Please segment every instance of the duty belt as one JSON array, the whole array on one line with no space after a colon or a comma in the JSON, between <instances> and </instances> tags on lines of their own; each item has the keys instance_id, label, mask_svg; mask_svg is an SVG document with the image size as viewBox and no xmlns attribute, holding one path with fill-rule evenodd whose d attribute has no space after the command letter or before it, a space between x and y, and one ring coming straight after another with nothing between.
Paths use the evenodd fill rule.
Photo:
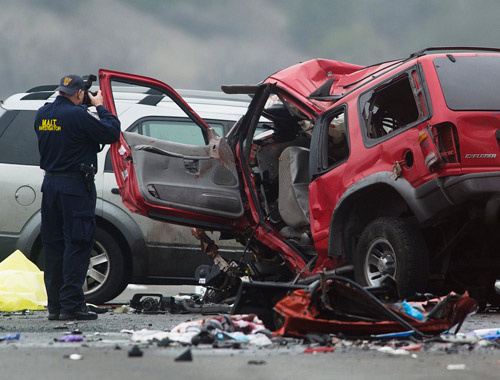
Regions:
<instances>
[{"instance_id":1,"label":"duty belt","mask_svg":"<svg viewBox=\"0 0 500 380\"><path fill-rule=\"evenodd\" d=\"M64 177L82 178L82 173L80 172L64 171L56 172L58 171L52 172L46 171L45 174L45 176Z\"/></svg>"}]
</instances>

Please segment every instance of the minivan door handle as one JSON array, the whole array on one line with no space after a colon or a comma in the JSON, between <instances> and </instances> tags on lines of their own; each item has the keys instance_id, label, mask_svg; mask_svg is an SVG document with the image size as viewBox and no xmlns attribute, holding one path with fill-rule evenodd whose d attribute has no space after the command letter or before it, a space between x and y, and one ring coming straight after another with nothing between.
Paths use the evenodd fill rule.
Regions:
<instances>
[{"instance_id":1,"label":"minivan door handle","mask_svg":"<svg viewBox=\"0 0 500 380\"><path fill-rule=\"evenodd\" d=\"M112 195L113 194L119 195L120 193L119 188L112 188L111 191Z\"/></svg>"}]
</instances>

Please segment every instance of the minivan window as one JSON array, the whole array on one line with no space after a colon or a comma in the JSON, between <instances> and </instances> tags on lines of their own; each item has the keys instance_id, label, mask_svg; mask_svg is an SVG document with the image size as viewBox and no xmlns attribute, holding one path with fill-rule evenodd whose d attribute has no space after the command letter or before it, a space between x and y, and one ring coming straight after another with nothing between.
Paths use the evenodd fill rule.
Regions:
<instances>
[{"instance_id":1,"label":"minivan window","mask_svg":"<svg viewBox=\"0 0 500 380\"><path fill-rule=\"evenodd\" d=\"M6 127L5 131L1 134L0 141L0 163L24 165L31 165L38 166L40 161L37 138L34 128L34 122L37 111L32 111L25 110L21 111L7 111L0 119L0 130ZM2 125L6 120L6 126Z\"/></svg>"},{"instance_id":2,"label":"minivan window","mask_svg":"<svg viewBox=\"0 0 500 380\"><path fill-rule=\"evenodd\" d=\"M494 56L472 56L460 57L452 56L433 59L434 66L436 70L447 106L452 110L500 110L500 57Z\"/></svg>"},{"instance_id":3,"label":"minivan window","mask_svg":"<svg viewBox=\"0 0 500 380\"><path fill-rule=\"evenodd\" d=\"M20 111L16 110L12 111L8 111L3 108L0 107L0 138L12 121L18 114Z\"/></svg>"},{"instance_id":4,"label":"minivan window","mask_svg":"<svg viewBox=\"0 0 500 380\"><path fill-rule=\"evenodd\" d=\"M0 107L0 119L1 119L3 114L7 112L5 109Z\"/></svg>"}]
</instances>

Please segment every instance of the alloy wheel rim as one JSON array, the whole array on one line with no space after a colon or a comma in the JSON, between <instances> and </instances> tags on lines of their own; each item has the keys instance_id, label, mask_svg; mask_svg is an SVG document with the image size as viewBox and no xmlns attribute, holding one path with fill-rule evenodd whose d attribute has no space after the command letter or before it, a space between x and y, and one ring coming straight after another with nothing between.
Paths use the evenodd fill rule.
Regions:
<instances>
[{"instance_id":1,"label":"alloy wheel rim","mask_svg":"<svg viewBox=\"0 0 500 380\"><path fill-rule=\"evenodd\" d=\"M377 238L372 242L368 248L363 268L364 272L364 276L369 286L380 286L385 275L389 275L395 278L396 276L397 261L395 251L391 243L385 238Z\"/></svg>"},{"instance_id":2,"label":"alloy wheel rim","mask_svg":"<svg viewBox=\"0 0 500 380\"><path fill-rule=\"evenodd\" d=\"M102 287L109 275L110 267L110 262L108 253L102 244L97 241L95 241L91 252L91 256L89 266L86 277L83 287L84 293L87 295L95 292Z\"/></svg>"}]
</instances>

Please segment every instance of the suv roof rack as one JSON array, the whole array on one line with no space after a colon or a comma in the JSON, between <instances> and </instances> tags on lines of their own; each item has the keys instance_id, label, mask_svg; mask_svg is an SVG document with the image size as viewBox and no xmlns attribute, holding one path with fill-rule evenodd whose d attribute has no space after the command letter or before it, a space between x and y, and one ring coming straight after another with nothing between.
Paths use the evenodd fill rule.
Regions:
<instances>
[{"instance_id":1,"label":"suv roof rack","mask_svg":"<svg viewBox=\"0 0 500 380\"><path fill-rule=\"evenodd\" d=\"M227 100L227 96L223 92L219 91L198 90L180 89L176 90L181 96L202 98L207 99L214 99ZM162 95L164 94L156 89L150 88L146 90L133 86L116 86L112 88L114 92L129 93L136 93L150 95ZM40 85L27 90L26 93L54 93L59 85ZM247 102L248 101L248 97L241 94L233 94L232 100L236 100L240 99ZM97 89L98 89L98 85L91 87ZM241 95L243 96L236 96Z\"/></svg>"},{"instance_id":2,"label":"suv roof rack","mask_svg":"<svg viewBox=\"0 0 500 380\"><path fill-rule=\"evenodd\" d=\"M362 70L385 63L394 62L394 64L404 63L411 59L425 55L427 52L444 51L483 51L500 52L500 48L483 47L447 46L441 47L429 47L412 53L408 58L401 60L387 61L367 66L359 70ZM333 96L328 94L334 80L329 79L309 95L308 98L323 101L337 101L347 94ZM363 77L356 81L345 85L342 88L348 88L366 79L366 77ZM388 69L390 66L381 69L382 71ZM370 73L372 76L379 71Z\"/></svg>"},{"instance_id":3,"label":"suv roof rack","mask_svg":"<svg viewBox=\"0 0 500 380\"><path fill-rule=\"evenodd\" d=\"M58 85L40 85L42 86L37 86L30 89L25 92L29 93L38 92L43 92L48 91L53 92L57 89Z\"/></svg>"},{"instance_id":4,"label":"suv roof rack","mask_svg":"<svg viewBox=\"0 0 500 380\"><path fill-rule=\"evenodd\" d=\"M214 100L249 103L249 99L248 95L238 94L232 94L229 96L224 93L219 91L196 90L180 89L176 91L184 98L194 98L208 100ZM128 94L145 95L145 97L137 100L139 104L142 104L155 106L162 100L165 98L165 94L153 88L139 88L136 86L113 86L113 92L120 94ZM57 95L57 85L41 85L32 88L26 91L27 95L23 96L20 100L46 100L53 96ZM90 87L93 91L97 90L99 87L97 85ZM115 99L121 99L118 95Z\"/></svg>"},{"instance_id":5,"label":"suv roof rack","mask_svg":"<svg viewBox=\"0 0 500 380\"><path fill-rule=\"evenodd\" d=\"M445 46L443 47L429 47L415 52L411 54L410 54L409 58L412 58L424 55L428 52L437 51L478 51L476 50L485 51L500 52L500 48L482 47L473 47L457 46L455 47Z\"/></svg>"},{"instance_id":6,"label":"suv roof rack","mask_svg":"<svg viewBox=\"0 0 500 380\"><path fill-rule=\"evenodd\" d=\"M21 100L46 100L51 97L54 93L54 91L41 91L39 92L30 92L26 95L21 98Z\"/></svg>"}]
</instances>

